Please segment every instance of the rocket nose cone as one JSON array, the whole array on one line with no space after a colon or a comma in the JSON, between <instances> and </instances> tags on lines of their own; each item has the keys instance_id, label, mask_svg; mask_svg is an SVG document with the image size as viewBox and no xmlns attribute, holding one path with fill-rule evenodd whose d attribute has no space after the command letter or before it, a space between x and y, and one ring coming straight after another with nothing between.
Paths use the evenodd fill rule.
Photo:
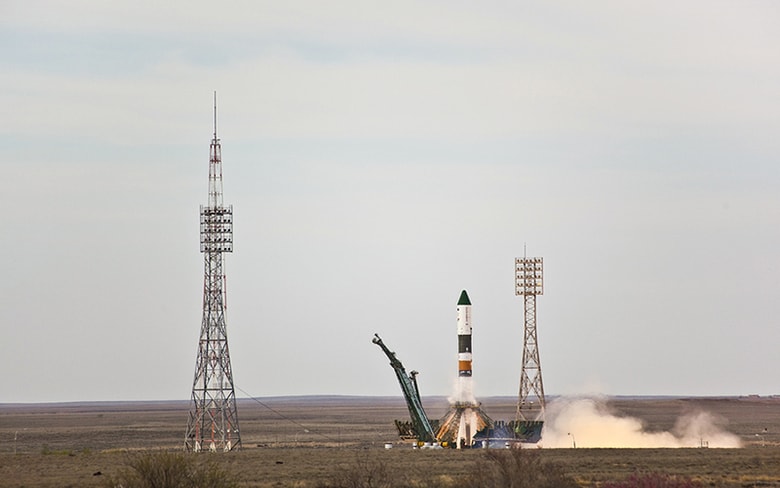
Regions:
<instances>
[{"instance_id":1,"label":"rocket nose cone","mask_svg":"<svg viewBox=\"0 0 780 488\"><path fill-rule=\"evenodd\" d=\"M471 303L467 294L466 290L463 290L461 294L458 302L457 305L471 305Z\"/></svg>"}]
</instances>

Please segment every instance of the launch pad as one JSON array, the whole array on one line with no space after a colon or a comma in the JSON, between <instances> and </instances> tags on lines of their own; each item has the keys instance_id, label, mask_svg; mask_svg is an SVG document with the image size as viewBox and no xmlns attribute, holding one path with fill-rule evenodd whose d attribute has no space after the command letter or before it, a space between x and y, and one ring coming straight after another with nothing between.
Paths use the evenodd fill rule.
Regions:
<instances>
[{"instance_id":1,"label":"launch pad","mask_svg":"<svg viewBox=\"0 0 780 488\"><path fill-rule=\"evenodd\" d=\"M443 447L452 447L459 448L470 447L474 444L473 440L477 434L491 428L495 422L483 411L479 404L455 402L451 407L447 414L439 421L440 426L436 436Z\"/></svg>"},{"instance_id":2,"label":"launch pad","mask_svg":"<svg viewBox=\"0 0 780 488\"><path fill-rule=\"evenodd\" d=\"M411 417L411 422L396 420L395 424L402 440L417 439L417 446L429 446L433 444L443 447L463 448L480 447L514 447L524 444L532 444L540 441L544 422L545 399L539 357L536 327L536 296L543 294L543 258L515 258L515 295L524 297L524 337L519 395L515 421L493 421L484 411L473 395L471 302L466 291L462 291L457 304L458 381L456 391L447 413L438 421L429 420L423 409L416 378L417 372L413 370L408 376L400 360L384 344L376 333L373 340L387 355L401 385Z\"/></svg>"},{"instance_id":3,"label":"launch pad","mask_svg":"<svg viewBox=\"0 0 780 488\"><path fill-rule=\"evenodd\" d=\"M481 407L477 405L476 420L477 428L470 443L464 441L471 436L470 426L461 428L461 421L467 417L466 410L476 408L472 405L460 405L454 404L441 419L430 419L438 444L445 448L505 448L525 444L535 444L540 442L544 421L509 420L492 420ZM414 442L415 446L419 447L432 443L420 441L420 436L411 421L396 419L394 423L401 440Z\"/></svg>"},{"instance_id":4,"label":"launch pad","mask_svg":"<svg viewBox=\"0 0 780 488\"><path fill-rule=\"evenodd\" d=\"M403 365L394 352L390 351L379 336L375 334L372 342L380 347L389 359L401 386L412 421L395 420L395 425L402 440L416 440L415 446L421 448L453 448L460 449L477 447L488 448L498 448L513 447L527 443L537 443L540 439L544 420L531 420L519 419L509 422L501 421L493 421L482 408L473 395L471 349L471 303L464 289L458 303L458 379L455 397L445 415L440 420L430 420L425 413L420 396L416 377L418 373L414 370L407 374Z\"/></svg>"}]
</instances>

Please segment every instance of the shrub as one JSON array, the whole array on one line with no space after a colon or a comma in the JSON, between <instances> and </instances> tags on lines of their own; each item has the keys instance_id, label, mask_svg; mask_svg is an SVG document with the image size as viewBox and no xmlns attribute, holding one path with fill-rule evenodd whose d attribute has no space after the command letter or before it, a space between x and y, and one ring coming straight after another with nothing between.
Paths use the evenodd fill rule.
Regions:
<instances>
[{"instance_id":1,"label":"shrub","mask_svg":"<svg viewBox=\"0 0 780 488\"><path fill-rule=\"evenodd\" d=\"M76 454L75 452L69 449L52 450L48 445L49 444L44 444L41 450L41 454L46 455L56 455L75 456Z\"/></svg>"},{"instance_id":2,"label":"shrub","mask_svg":"<svg viewBox=\"0 0 780 488\"><path fill-rule=\"evenodd\" d=\"M238 486L236 481L229 473L213 462L206 463L196 460L197 455L186 455L182 453L173 453L165 451L143 453L130 459L127 467L121 470L117 478L110 478L106 481L106 485L112 488L234 488Z\"/></svg>"},{"instance_id":3,"label":"shrub","mask_svg":"<svg viewBox=\"0 0 780 488\"><path fill-rule=\"evenodd\" d=\"M489 450L485 451L484 457L478 461L468 486L475 488L575 488L579 486L574 479L566 475L562 466L552 462L545 462L538 451L531 451L520 449L512 449L510 450Z\"/></svg>"},{"instance_id":4,"label":"shrub","mask_svg":"<svg viewBox=\"0 0 780 488\"><path fill-rule=\"evenodd\" d=\"M516 449L511 450L486 450L475 463L471 475L461 479L444 478L425 472L411 472L391 467L382 459L370 459L359 456L354 464L345 467L327 482L318 484L317 488L406 488L413 487L440 488L456 486L467 486L471 488L580 488L573 478L566 476L561 466L550 462L544 462L538 452ZM445 456L451 454L444 451L440 454Z\"/></svg>"},{"instance_id":5,"label":"shrub","mask_svg":"<svg viewBox=\"0 0 780 488\"><path fill-rule=\"evenodd\" d=\"M430 473L408 472L410 471L391 466L383 459L370 459L366 456L358 455L354 463L346 466L326 482L321 482L316 485L317 488L417 488L421 487L430 488L442 488L462 485L456 485Z\"/></svg>"},{"instance_id":6,"label":"shrub","mask_svg":"<svg viewBox=\"0 0 780 488\"><path fill-rule=\"evenodd\" d=\"M368 460L367 458L358 456L354 464L348 466L341 470L331 478L329 483L317 485L321 488L391 488L398 485L392 472L384 461L380 460Z\"/></svg>"},{"instance_id":7,"label":"shrub","mask_svg":"<svg viewBox=\"0 0 780 488\"><path fill-rule=\"evenodd\" d=\"M660 473L647 473L645 474L634 474L625 480L613 482L606 482L601 486L604 488L696 488L704 486L701 483L686 477L669 475Z\"/></svg>"}]
</instances>

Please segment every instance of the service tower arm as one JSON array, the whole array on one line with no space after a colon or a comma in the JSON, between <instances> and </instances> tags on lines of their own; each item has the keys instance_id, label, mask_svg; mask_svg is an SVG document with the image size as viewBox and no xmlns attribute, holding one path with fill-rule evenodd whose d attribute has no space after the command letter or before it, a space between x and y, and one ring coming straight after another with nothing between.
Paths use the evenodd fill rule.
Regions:
<instances>
[{"instance_id":1,"label":"service tower arm","mask_svg":"<svg viewBox=\"0 0 780 488\"><path fill-rule=\"evenodd\" d=\"M412 421L412 423L419 440L425 442L436 442L435 432L423 408L419 393L415 376L417 373L413 371L411 377L407 374L403 365L397 358L394 352L390 351L385 345L379 336L377 333L371 341L380 347L390 360L390 364L396 374L406 401Z\"/></svg>"}]
</instances>

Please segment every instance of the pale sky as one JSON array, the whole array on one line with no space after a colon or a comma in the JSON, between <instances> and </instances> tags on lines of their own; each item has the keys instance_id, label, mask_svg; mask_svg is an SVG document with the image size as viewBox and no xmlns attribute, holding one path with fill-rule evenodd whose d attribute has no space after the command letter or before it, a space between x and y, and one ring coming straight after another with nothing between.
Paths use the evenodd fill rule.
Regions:
<instances>
[{"instance_id":1,"label":"pale sky","mask_svg":"<svg viewBox=\"0 0 780 488\"><path fill-rule=\"evenodd\" d=\"M522 349L522 300L514 296L513 260L524 253L545 258L545 294L538 299L538 337L547 394L724 395L780 393L780 256L780 5L774 1L582 1L210 2L6 0L0 4L0 88L3 191L0 367L4 373L2 402L189 399L201 320L203 256L199 251L198 206L206 203L213 90L218 92L225 203L235 206L235 252L226 256L229 343L236 386L254 396L323 394L401 395L388 361L370 339L377 332L418 377L423 395L450 395L457 372L456 301L464 288L473 302L474 392L479 396L517 395Z\"/></svg>"}]
</instances>

